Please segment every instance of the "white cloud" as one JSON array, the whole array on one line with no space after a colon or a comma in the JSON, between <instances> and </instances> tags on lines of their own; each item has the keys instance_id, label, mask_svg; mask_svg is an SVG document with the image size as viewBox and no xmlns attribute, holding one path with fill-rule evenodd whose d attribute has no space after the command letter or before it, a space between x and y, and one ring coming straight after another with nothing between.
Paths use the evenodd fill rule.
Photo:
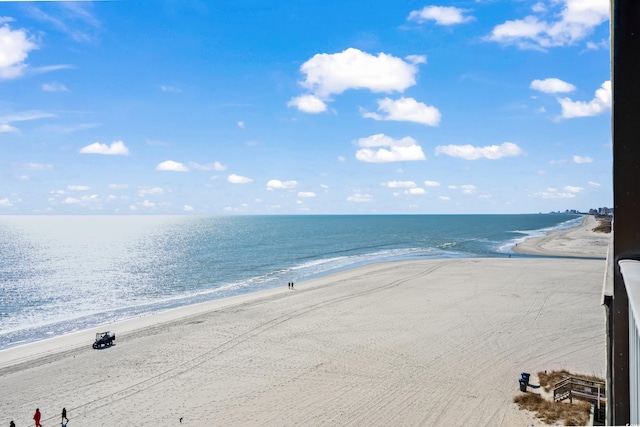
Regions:
<instances>
[{"instance_id":1,"label":"white cloud","mask_svg":"<svg viewBox=\"0 0 640 427\"><path fill-rule=\"evenodd\" d=\"M206 164L201 164L194 162L190 162L190 166L194 169L204 171L216 170L217 171L222 171L226 170L227 166L220 163L220 162L216 161L215 162Z\"/></svg>"},{"instance_id":2,"label":"white cloud","mask_svg":"<svg viewBox=\"0 0 640 427\"><path fill-rule=\"evenodd\" d=\"M268 190L279 189L288 189L295 188L297 185L297 181L293 180L283 182L279 180L275 179L271 179L273 180L268 181L266 185Z\"/></svg>"},{"instance_id":3,"label":"white cloud","mask_svg":"<svg viewBox=\"0 0 640 427\"><path fill-rule=\"evenodd\" d=\"M406 189L404 193L406 194L415 195L421 195L426 194L426 191L422 188L416 187L418 188L412 188L407 190Z\"/></svg>"},{"instance_id":4,"label":"white cloud","mask_svg":"<svg viewBox=\"0 0 640 427\"><path fill-rule=\"evenodd\" d=\"M595 188L601 187L601 184L594 182L589 181L588 184L594 187L597 187Z\"/></svg>"},{"instance_id":5,"label":"white cloud","mask_svg":"<svg viewBox=\"0 0 640 427\"><path fill-rule=\"evenodd\" d=\"M426 55L417 55L413 54L415 55L408 55L404 58L408 61L414 64L425 64L427 63L427 59Z\"/></svg>"},{"instance_id":6,"label":"white cloud","mask_svg":"<svg viewBox=\"0 0 640 427\"><path fill-rule=\"evenodd\" d=\"M184 205L183 207L183 211L188 212L190 212L194 210L194 208L192 206L188 205Z\"/></svg>"},{"instance_id":7,"label":"white cloud","mask_svg":"<svg viewBox=\"0 0 640 427\"><path fill-rule=\"evenodd\" d=\"M86 191L90 190L90 188L89 186L77 185L68 185L67 188L68 190L73 191Z\"/></svg>"},{"instance_id":8,"label":"white cloud","mask_svg":"<svg viewBox=\"0 0 640 427\"><path fill-rule=\"evenodd\" d=\"M567 192L561 192L555 188L548 188L548 190L535 193L533 197L537 197L545 199L560 199L575 198L575 194L571 192L565 191Z\"/></svg>"},{"instance_id":9,"label":"white cloud","mask_svg":"<svg viewBox=\"0 0 640 427\"><path fill-rule=\"evenodd\" d=\"M14 132L18 132L18 130L16 127L8 125L9 124L0 124L0 133Z\"/></svg>"},{"instance_id":10,"label":"white cloud","mask_svg":"<svg viewBox=\"0 0 640 427\"><path fill-rule=\"evenodd\" d=\"M31 163L29 163L22 166L26 169L31 170L36 170L38 171L43 170L51 170L55 167L51 164Z\"/></svg>"},{"instance_id":11,"label":"white cloud","mask_svg":"<svg viewBox=\"0 0 640 427\"><path fill-rule=\"evenodd\" d=\"M463 194L470 194L474 193L477 189L478 188L474 185L461 185L460 187L462 191Z\"/></svg>"},{"instance_id":12,"label":"white cloud","mask_svg":"<svg viewBox=\"0 0 640 427\"><path fill-rule=\"evenodd\" d=\"M494 27L490 35L486 39L508 45L515 45L522 49L544 49L552 47L572 45L590 35L596 27L609 19L609 0L562 0L551 4L562 4L562 10L558 14L556 10L548 10L542 7L534 7L534 12L538 13L538 17L531 15L524 18L505 22Z\"/></svg>"},{"instance_id":13,"label":"white cloud","mask_svg":"<svg viewBox=\"0 0 640 427\"><path fill-rule=\"evenodd\" d=\"M407 20L411 21L415 21L419 23L423 23L429 20L433 20L437 25L452 25L471 21L473 18L468 16L464 16L464 14L467 10L454 7L432 6L426 6L421 10L415 10L409 13Z\"/></svg>"},{"instance_id":14,"label":"white cloud","mask_svg":"<svg viewBox=\"0 0 640 427\"><path fill-rule=\"evenodd\" d=\"M383 134L377 134L368 137L359 139L356 143L362 148L356 152L356 158L361 161L372 163L407 161L427 160L421 148L412 137L407 137L397 140ZM388 148L380 148L376 150L370 149L376 147L390 147Z\"/></svg>"},{"instance_id":15,"label":"white cloud","mask_svg":"<svg viewBox=\"0 0 640 427\"><path fill-rule=\"evenodd\" d=\"M7 115L3 116L0 116L0 133L7 132L15 132L20 131L16 127L9 125L14 122L37 120L37 119L55 117L54 114L44 112L36 110L31 110L29 111L21 112Z\"/></svg>"},{"instance_id":16,"label":"white cloud","mask_svg":"<svg viewBox=\"0 0 640 427\"><path fill-rule=\"evenodd\" d=\"M595 93L595 97L590 102L574 101L568 98L559 98L557 99L562 108L561 118L565 118L586 117L598 115L610 109L612 104L611 81L605 81Z\"/></svg>"},{"instance_id":17,"label":"white cloud","mask_svg":"<svg viewBox=\"0 0 640 427\"><path fill-rule=\"evenodd\" d=\"M245 123L242 121L238 121L237 124L238 127L241 128L245 128Z\"/></svg>"},{"instance_id":18,"label":"white cloud","mask_svg":"<svg viewBox=\"0 0 640 427\"><path fill-rule=\"evenodd\" d=\"M157 165L155 170L158 171L183 172L188 172L190 169L180 162L176 162L172 160L168 160L162 162Z\"/></svg>"},{"instance_id":19,"label":"white cloud","mask_svg":"<svg viewBox=\"0 0 640 427\"><path fill-rule=\"evenodd\" d=\"M172 86L165 85L161 85L160 87L161 91L166 92L178 93L182 93L182 90L176 87Z\"/></svg>"},{"instance_id":20,"label":"white cloud","mask_svg":"<svg viewBox=\"0 0 640 427\"><path fill-rule=\"evenodd\" d=\"M298 197L305 198L312 198L316 197L316 194L313 192L298 192Z\"/></svg>"},{"instance_id":21,"label":"white cloud","mask_svg":"<svg viewBox=\"0 0 640 427\"><path fill-rule=\"evenodd\" d=\"M0 199L0 207L13 207L14 205L12 201L11 203L11 200L7 198L2 198L4 199Z\"/></svg>"},{"instance_id":22,"label":"white cloud","mask_svg":"<svg viewBox=\"0 0 640 427\"><path fill-rule=\"evenodd\" d=\"M319 98L313 95L308 94L292 98L287 104L288 107L295 106L299 110L308 113L319 113L327 111L327 105Z\"/></svg>"},{"instance_id":23,"label":"white cloud","mask_svg":"<svg viewBox=\"0 0 640 427\"><path fill-rule=\"evenodd\" d=\"M552 160L548 162L552 165L560 164L563 164L567 162L565 159L560 159L558 160Z\"/></svg>"},{"instance_id":24,"label":"white cloud","mask_svg":"<svg viewBox=\"0 0 640 427\"><path fill-rule=\"evenodd\" d=\"M64 92L68 91L68 88L63 84L57 82L54 82L50 83L46 83L42 85L42 90L48 92Z\"/></svg>"},{"instance_id":25,"label":"white cloud","mask_svg":"<svg viewBox=\"0 0 640 427\"><path fill-rule=\"evenodd\" d=\"M438 199L445 201L450 201L450 197L448 196L439 196Z\"/></svg>"},{"instance_id":26,"label":"white cloud","mask_svg":"<svg viewBox=\"0 0 640 427\"><path fill-rule=\"evenodd\" d=\"M101 202L100 198L96 195L95 194L93 195L83 196L79 198L69 197L68 197L64 200L64 204L79 205L85 206L91 203L96 204L94 203L99 203Z\"/></svg>"},{"instance_id":27,"label":"white cloud","mask_svg":"<svg viewBox=\"0 0 640 427\"><path fill-rule=\"evenodd\" d=\"M541 2L539 2L532 6L532 11L539 13L544 12L548 11L547 10L546 6Z\"/></svg>"},{"instance_id":28,"label":"white cloud","mask_svg":"<svg viewBox=\"0 0 640 427\"><path fill-rule=\"evenodd\" d=\"M22 76L24 69L28 66L25 62L30 51L39 48L34 42L32 38L28 36L25 30L13 30L5 22L0 29L0 79L14 79Z\"/></svg>"},{"instance_id":29,"label":"white cloud","mask_svg":"<svg viewBox=\"0 0 640 427\"><path fill-rule=\"evenodd\" d=\"M128 189L130 185L126 184L109 184L108 187L110 189L121 190Z\"/></svg>"},{"instance_id":30,"label":"white cloud","mask_svg":"<svg viewBox=\"0 0 640 427\"><path fill-rule=\"evenodd\" d=\"M388 182L383 182L382 185L389 188L413 188L417 187L416 183L413 181L386 181Z\"/></svg>"},{"instance_id":31,"label":"white cloud","mask_svg":"<svg viewBox=\"0 0 640 427\"><path fill-rule=\"evenodd\" d=\"M146 208L150 208L152 209L156 207L156 203L148 200L144 200L143 202L139 203L137 203L137 206L140 206Z\"/></svg>"},{"instance_id":32,"label":"white cloud","mask_svg":"<svg viewBox=\"0 0 640 427\"><path fill-rule=\"evenodd\" d=\"M435 107L419 102L412 98L405 98L403 97L397 100L386 98L378 100L378 111L385 114L363 112L362 116L366 118L370 118L378 120L408 121L433 126L438 126L441 118L441 112Z\"/></svg>"},{"instance_id":33,"label":"white cloud","mask_svg":"<svg viewBox=\"0 0 640 427\"><path fill-rule=\"evenodd\" d=\"M36 75L41 74L67 69L72 69L76 68L72 65L68 64L61 64L57 65L52 65L48 66L34 67L30 68L29 73L31 75Z\"/></svg>"},{"instance_id":34,"label":"white cloud","mask_svg":"<svg viewBox=\"0 0 640 427\"><path fill-rule=\"evenodd\" d=\"M372 201L372 196L368 194L356 193L355 193L348 197L347 196L347 201L352 202L368 202Z\"/></svg>"},{"instance_id":35,"label":"white cloud","mask_svg":"<svg viewBox=\"0 0 640 427\"><path fill-rule=\"evenodd\" d=\"M436 187L442 185L439 182L435 181L424 181L424 185L428 187Z\"/></svg>"},{"instance_id":36,"label":"white cloud","mask_svg":"<svg viewBox=\"0 0 640 427\"><path fill-rule=\"evenodd\" d=\"M72 197L67 197L64 201L65 204L76 204L80 203L80 200Z\"/></svg>"},{"instance_id":37,"label":"white cloud","mask_svg":"<svg viewBox=\"0 0 640 427\"><path fill-rule=\"evenodd\" d=\"M139 197L143 197L147 195L154 194L163 194L165 190L160 187L142 187L138 189L138 193Z\"/></svg>"},{"instance_id":38,"label":"white cloud","mask_svg":"<svg viewBox=\"0 0 640 427\"><path fill-rule=\"evenodd\" d=\"M573 157L572 155L572 160L574 163L581 164L592 163L593 161L594 160L590 157L586 156L582 156L574 155Z\"/></svg>"},{"instance_id":39,"label":"white cloud","mask_svg":"<svg viewBox=\"0 0 640 427\"><path fill-rule=\"evenodd\" d=\"M113 155L125 155L125 156L129 154L129 150L122 141L116 141L109 145L96 142L85 147L81 148L79 152L83 154L90 154Z\"/></svg>"},{"instance_id":40,"label":"white cloud","mask_svg":"<svg viewBox=\"0 0 640 427\"><path fill-rule=\"evenodd\" d=\"M573 85L557 78L546 78L548 79L540 80L536 79L531 82L530 87L532 89L546 93L564 93L573 91L577 88Z\"/></svg>"},{"instance_id":41,"label":"white cloud","mask_svg":"<svg viewBox=\"0 0 640 427\"><path fill-rule=\"evenodd\" d=\"M415 76L418 71L417 66L413 63L408 63L399 58L383 53L372 55L354 48L348 48L342 52L333 54L317 54L303 64L299 70L306 76L300 84L321 99L325 99L332 94L340 94L349 89L367 89L373 92L381 92L388 93L396 91L401 92L416 83Z\"/></svg>"},{"instance_id":42,"label":"white cloud","mask_svg":"<svg viewBox=\"0 0 640 427\"><path fill-rule=\"evenodd\" d=\"M586 44L587 49L591 50L608 49L610 48L610 44L608 40L600 40L602 41L595 43L597 42L588 41Z\"/></svg>"},{"instance_id":43,"label":"white cloud","mask_svg":"<svg viewBox=\"0 0 640 427\"><path fill-rule=\"evenodd\" d=\"M585 190L583 189L585 188L573 186L566 186L562 189L570 193L578 193Z\"/></svg>"},{"instance_id":44,"label":"white cloud","mask_svg":"<svg viewBox=\"0 0 640 427\"><path fill-rule=\"evenodd\" d=\"M84 0L70 2L55 0L46 0L49 1L55 1L59 6L55 15L51 14L47 14L44 10L36 6L30 7L30 14L35 18L46 23L67 34L75 40L81 42L93 42L97 37L97 32L101 27L101 23L92 12L90 1Z\"/></svg>"},{"instance_id":45,"label":"white cloud","mask_svg":"<svg viewBox=\"0 0 640 427\"><path fill-rule=\"evenodd\" d=\"M246 177L234 174L232 174L227 177L227 181L228 183L237 184L245 184L253 182L253 179Z\"/></svg>"},{"instance_id":46,"label":"white cloud","mask_svg":"<svg viewBox=\"0 0 640 427\"><path fill-rule=\"evenodd\" d=\"M457 145L437 146L435 150L435 155L444 154L453 157L459 157L468 160L475 160L483 158L494 160L506 157L518 156L524 154L524 152L520 147L513 143L505 142L500 145L494 145L483 147L475 147L471 145Z\"/></svg>"}]
</instances>

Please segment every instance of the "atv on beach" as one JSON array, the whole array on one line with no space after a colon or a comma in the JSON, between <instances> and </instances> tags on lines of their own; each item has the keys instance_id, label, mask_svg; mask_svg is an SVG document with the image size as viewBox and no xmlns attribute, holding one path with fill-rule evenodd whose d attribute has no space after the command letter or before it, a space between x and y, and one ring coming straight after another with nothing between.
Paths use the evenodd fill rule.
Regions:
<instances>
[{"instance_id":1,"label":"atv on beach","mask_svg":"<svg viewBox=\"0 0 640 427\"><path fill-rule=\"evenodd\" d=\"M93 349L98 349L104 346L107 347L111 346L116 339L115 334L113 334L109 331L103 332L96 333L96 338L93 344Z\"/></svg>"}]
</instances>

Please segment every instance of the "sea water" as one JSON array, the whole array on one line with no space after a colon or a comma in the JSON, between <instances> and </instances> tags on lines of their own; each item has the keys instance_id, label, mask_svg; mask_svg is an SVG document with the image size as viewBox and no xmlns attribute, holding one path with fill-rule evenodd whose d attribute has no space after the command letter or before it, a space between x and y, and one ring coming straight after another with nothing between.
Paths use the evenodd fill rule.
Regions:
<instances>
[{"instance_id":1,"label":"sea water","mask_svg":"<svg viewBox=\"0 0 640 427\"><path fill-rule=\"evenodd\" d=\"M190 304L282 286L291 281L296 283L338 270L375 262L400 260L463 257L494 257L511 255L511 246L527 238L578 225L583 218L578 215L531 214L527 215L372 215L196 217L192 216L0 216L0 349L6 348L108 323Z\"/></svg>"}]
</instances>

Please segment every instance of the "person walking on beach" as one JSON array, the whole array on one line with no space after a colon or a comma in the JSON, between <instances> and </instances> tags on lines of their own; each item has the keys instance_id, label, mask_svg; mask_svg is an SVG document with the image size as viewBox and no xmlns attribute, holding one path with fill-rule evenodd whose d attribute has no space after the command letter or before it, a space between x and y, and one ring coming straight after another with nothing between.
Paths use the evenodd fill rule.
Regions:
<instances>
[{"instance_id":1,"label":"person walking on beach","mask_svg":"<svg viewBox=\"0 0 640 427\"><path fill-rule=\"evenodd\" d=\"M62 419L61 424L66 425L66 423L68 423L67 413L66 408L63 408L62 411Z\"/></svg>"},{"instance_id":2,"label":"person walking on beach","mask_svg":"<svg viewBox=\"0 0 640 427\"><path fill-rule=\"evenodd\" d=\"M42 427L41 423L40 422L41 418L41 414L39 410L39 408L37 408L34 414L33 418L35 422L35 427Z\"/></svg>"},{"instance_id":3,"label":"person walking on beach","mask_svg":"<svg viewBox=\"0 0 640 427\"><path fill-rule=\"evenodd\" d=\"M9 427L16 427L14 422L13 419L10 423Z\"/></svg>"}]
</instances>

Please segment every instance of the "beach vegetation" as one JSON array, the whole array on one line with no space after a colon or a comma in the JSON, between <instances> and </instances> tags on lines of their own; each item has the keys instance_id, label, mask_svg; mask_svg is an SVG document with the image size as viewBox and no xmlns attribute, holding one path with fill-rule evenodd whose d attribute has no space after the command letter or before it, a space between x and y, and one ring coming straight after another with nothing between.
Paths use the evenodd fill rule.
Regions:
<instances>
[{"instance_id":1,"label":"beach vegetation","mask_svg":"<svg viewBox=\"0 0 640 427\"><path fill-rule=\"evenodd\" d=\"M594 232L609 233L611 233L612 229L612 216L600 216L600 215L595 218L598 220L598 223L593 229Z\"/></svg>"},{"instance_id":2,"label":"beach vegetation","mask_svg":"<svg viewBox=\"0 0 640 427\"><path fill-rule=\"evenodd\" d=\"M565 426L576 426L587 425L589 421L590 415L591 404L583 401L577 401L570 403L566 401L562 402L557 402L548 400L536 393L528 392L519 395L514 398L514 402L522 409L537 413L536 417L548 425L556 424L561 420Z\"/></svg>"},{"instance_id":3,"label":"beach vegetation","mask_svg":"<svg viewBox=\"0 0 640 427\"><path fill-rule=\"evenodd\" d=\"M587 425L590 417L591 405L589 402L576 400L572 403L567 401L556 402L548 399L542 395L534 392L526 392L515 397L514 401L520 409L527 410L535 413L537 418L550 425L561 422L566 426L574 426ZM553 389L556 384L568 377L578 377L586 380L604 382L604 380L596 376L590 375L577 375L565 370L557 370L559 371L541 372L537 373L539 384L547 393L553 393Z\"/></svg>"},{"instance_id":4,"label":"beach vegetation","mask_svg":"<svg viewBox=\"0 0 640 427\"><path fill-rule=\"evenodd\" d=\"M544 388L546 392L551 392L555 385L566 378L570 377L574 377L597 382L606 382L602 378L592 375L575 374L563 369L564 370L539 372L537 373L539 385Z\"/></svg>"}]
</instances>

